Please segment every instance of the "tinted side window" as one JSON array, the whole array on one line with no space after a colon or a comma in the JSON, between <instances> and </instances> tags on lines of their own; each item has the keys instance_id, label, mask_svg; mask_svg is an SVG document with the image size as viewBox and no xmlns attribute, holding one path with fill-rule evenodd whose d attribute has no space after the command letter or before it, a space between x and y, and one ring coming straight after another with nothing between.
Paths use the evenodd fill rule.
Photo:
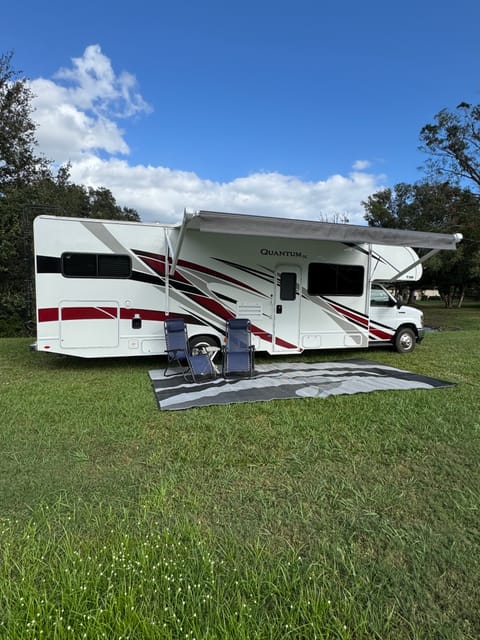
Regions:
<instances>
[{"instance_id":1,"label":"tinted side window","mask_svg":"<svg viewBox=\"0 0 480 640\"><path fill-rule=\"evenodd\" d=\"M282 272L280 275L280 299L288 301L289 300L295 300L296 296L296 273L292 272Z\"/></svg>"},{"instance_id":2,"label":"tinted side window","mask_svg":"<svg viewBox=\"0 0 480 640\"><path fill-rule=\"evenodd\" d=\"M311 263L309 266L308 279L308 293L311 295L340 295L359 296L363 294L364 270L363 266L349 265L343 265L324 263Z\"/></svg>"},{"instance_id":3,"label":"tinted side window","mask_svg":"<svg viewBox=\"0 0 480 640\"><path fill-rule=\"evenodd\" d=\"M131 268L131 261L129 255L112 255L107 254L103 255L98 255L98 277L106 277L127 278L130 276Z\"/></svg>"},{"instance_id":4,"label":"tinted side window","mask_svg":"<svg viewBox=\"0 0 480 640\"><path fill-rule=\"evenodd\" d=\"M96 263L96 254L74 253L67 253L62 255L62 273L68 277L96 277L97 270Z\"/></svg>"},{"instance_id":5,"label":"tinted side window","mask_svg":"<svg viewBox=\"0 0 480 640\"><path fill-rule=\"evenodd\" d=\"M61 258L62 268L62 272L65 277L109 278L129 278L131 273L131 261L130 256L119 254L70 253L64 253Z\"/></svg>"}]
</instances>

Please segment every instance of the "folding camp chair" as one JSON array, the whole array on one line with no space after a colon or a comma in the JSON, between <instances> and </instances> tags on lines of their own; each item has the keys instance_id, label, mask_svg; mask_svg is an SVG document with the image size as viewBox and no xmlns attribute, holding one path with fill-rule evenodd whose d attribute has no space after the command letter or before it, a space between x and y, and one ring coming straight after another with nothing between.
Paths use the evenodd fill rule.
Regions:
<instances>
[{"instance_id":1,"label":"folding camp chair","mask_svg":"<svg viewBox=\"0 0 480 640\"><path fill-rule=\"evenodd\" d=\"M202 352L201 350L193 354L188 349L186 353L186 358L188 365L188 369L184 371L184 376L187 381L190 377L195 382L216 377L217 373L209 354L206 351Z\"/></svg>"},{"instance_id":2,"label":"folding camp chair","mask_svg":"<svg viewBox=\"0 0 480 640\"><path fill-rule=\"evenodd\" d=\"M226 330L226 342L223 353L223 374L226 378L231 375L243 375L251 377L253 373L254 365L254 347L251 343L251 327L249 319L237 319L228 319Z\"/></svg>"},{"instance_id":3,"label":"folding camp chair","mask_svg":"<svg viewBox=\"0 0 480 640\"><path fill-rule=\"evenodd\" d=\"M166 377L169 366L175 363L180 367L183 374L185 371L185 364L187 360L188 344L187 330L183 318L172 318L164 320L167 360L167 365L164 372ZM176 371L168 375L174 375L179 372Z\"/></svg>"},{"instance_id":4,"label":"folding camp chair","mask_svg":"<svg viewBox=\"0 0 480 640\"><path fill-rule=\"evenodd\" d=\"M167 377L167 370L172 363L176 363L181 368L181 372L175 372L168 375L174 375L178 373L182 373L186 380L192 380L196 382L202 379L216 377L216 370L207 352L198 351L193 355L190 349L185 321L181 318L168 319L164 321L166 345L167 365L163 374Z\"/></svg>"}]
</instances>

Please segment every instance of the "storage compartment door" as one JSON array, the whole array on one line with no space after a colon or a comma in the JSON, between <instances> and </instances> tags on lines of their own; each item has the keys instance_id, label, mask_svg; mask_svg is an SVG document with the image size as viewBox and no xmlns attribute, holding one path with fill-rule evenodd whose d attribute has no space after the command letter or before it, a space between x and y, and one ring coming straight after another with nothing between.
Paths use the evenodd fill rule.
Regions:
<instances>
[{"instance_id":1,"label":"storage compartment door","mask_svg":"<svg viewBox=\"0 0 480 640\"><path fill-rule=\"evenodd\" d=\"M62 348L84 348L117 347L119 343L119 306L117 301L106 300L98 301L72 301L60 302L60 339Z\"/></svg>"}]
</instances>

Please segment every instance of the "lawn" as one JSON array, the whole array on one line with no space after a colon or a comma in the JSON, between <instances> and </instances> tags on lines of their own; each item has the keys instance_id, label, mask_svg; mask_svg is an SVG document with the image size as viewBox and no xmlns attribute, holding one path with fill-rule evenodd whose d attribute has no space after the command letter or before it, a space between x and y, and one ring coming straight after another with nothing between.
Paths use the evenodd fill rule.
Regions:
<instances>
[{"instance_id":1,"label":"lawn","mask_svg":"<svg viewBox=\"0 0 480 640\"><path fill-rule=\"evenodd\" d=\"M146 373L159 363L150 359L90 361L30 352L26 339L0 339L0 638L12 640L28 638L149 639L383 639L478 639L480 635L480 474L478 462L480 451L480 306L472 304L461 310L444 310L439 303L424 303L426 324L436 328L412 354L402 356L388 350L311 353L301 357L316 360L364 357L457 383L455 387L432 390L390 391L369 394L212 407L179 412L159 412Z\"/></svg>"}]
</instances>

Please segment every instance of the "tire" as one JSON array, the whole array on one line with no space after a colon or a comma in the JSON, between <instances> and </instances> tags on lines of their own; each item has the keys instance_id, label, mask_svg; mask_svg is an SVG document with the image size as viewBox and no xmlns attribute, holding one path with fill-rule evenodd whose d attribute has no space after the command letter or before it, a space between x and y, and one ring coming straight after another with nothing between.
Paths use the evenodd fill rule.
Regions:
<instances>
[{"instance_id":1,"label":"tire","mask_svg":"<svg viewBox=\"0 0 480 640\"><path fill-rule=\"evenodd\" d=\"M416 335L413 329L406 327L401 327L397 332L394 339L394 346L395 350L399 353L408 353L412 352L415 348L416 344Z\"/></svg>"},{"instance_id":2,"label":"tire","mask_svg":"<svg viewBox=\"0 0 480 640\"><path fill-rule=\"evenodd\" d=\"M196 353L196 352L211 348L215 348L220 350L220 346L218 341L214 337L206 335L197 335L189 338L189 345L192 353Z\"/></svg>"}]
</instances>

